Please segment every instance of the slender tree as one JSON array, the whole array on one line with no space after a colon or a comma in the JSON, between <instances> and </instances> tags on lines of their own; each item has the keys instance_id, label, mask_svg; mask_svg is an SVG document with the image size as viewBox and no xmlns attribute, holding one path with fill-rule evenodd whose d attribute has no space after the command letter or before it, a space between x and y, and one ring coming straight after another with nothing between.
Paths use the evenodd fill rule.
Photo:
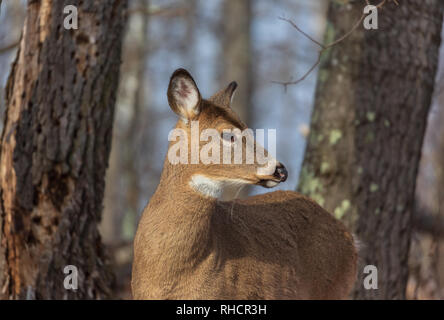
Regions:
<instances>
[{"instance_id":1,"label":"slender tree","mask_svg":"<svg viewBox=\"0 0 444 320\"><path fill-rule=\"evenodd\" d=\"M244 122L251 126L251 121L253 84L252 55L253 55L251 35L252 11L252 2L248 0L239 1L235 0L223 0L223 6L222 27L223 33L221 45L222 45L222 87L235 80L239 84L232 103L232 107ZM248 195L249 187L244 188L239 192L238 187L229 188L224 191L223 199L231 199L235 197L244 197Z\"/></svg>"},{"instance_id":2,"label":"slender tree","mask_svg":"<svg viewBox=\"0 0 444 320\"><path fill-rule=\"evenodd\" d=\"M319 71L315 105L311 121L311 129L300 179L299 190L317 200L320 204L353 227L363 245L361 252L363 265L376 265L378 272L378 290L367 290L363 285L363 279L366 275L361 267L354 298L403 299L405 295L408 272L408 256L416 178L427 117L433 91L435 74L437 66L444 2L437 0L405 0L396 5L393 1L387 2L379 13L378 30L365 30L361 24L347 39L326 51ZM325 42L329 43L350 31L363 12L364 1L330 2Z\"/></svg>"},{"instance_id":3,"label":"slender tree","mask_svg":"<svg viewBox=\"0 0 444 320\"><path fill-rule=\"evenodd\" d=\"M105 203L111 204L104 210L104 223L102 227L102 233L107 242L119 242L123 239L122 232L125 218L131 222L125 224L129 229L133 229L131 240L134 235L139 214L141 209L139 204L141 195L140 184L140 159L142 121L145 117L145 98L147 94L145 83L145 69L148 53L148 44L147 35L150 17L145 11L149 11L149 0L138 0L133 2L132 13L129 18L127 31L124 41L124 48L123 53L124 61L121 68L119 94L117 98L117 114L130 114L129 120L116 121L116 128L113 140L113 149L110 156L110 169L106 177L111 184L107 184L105 195ZM130 79L136 79L135 83Z\"/></svg>"},{"instance_id":4,"label":"slender tree","mask_svg":"<svg viewBox=\"0 0 444 320\"><path fill-rule=\"evenodd\" d=\"M252 10L252 4L250 0L239 1L235 0L224 0L223 5L223 15L222 19L223 31L222 46L223 50L222 65L222 78L224 85L232 81L236 81L239 85L236 93L236 97L232 105L233 108L244 122L249 122L250 118L252 99L253 82L252 73L252 47L251 32Z\"/></svg>"},{"instance_id":5,"label":"slender tree","mask_svg":"<svg viewBox=\"0 0 444 320\"><path fill-rule=\"evenodd\" d=\"M122 35L126 17L126 1L116 0L101 1L85 0L60 1L50 0L28 2L27 14L21 42L6 89L6 113L1 141L0 180L1 253L0 258L0 297L12 299L32 298L45 299L57 298L84 299L96 299L109 297L112 277L97 228L101 216L105 174L110 150L115 98L119 76ZM78 29L67 30L64 26L64 7L73 4L78 10ZM66 290L64 268L69 265L76 266L78 273L78 290Z\"/></svg>"}]
</instances>

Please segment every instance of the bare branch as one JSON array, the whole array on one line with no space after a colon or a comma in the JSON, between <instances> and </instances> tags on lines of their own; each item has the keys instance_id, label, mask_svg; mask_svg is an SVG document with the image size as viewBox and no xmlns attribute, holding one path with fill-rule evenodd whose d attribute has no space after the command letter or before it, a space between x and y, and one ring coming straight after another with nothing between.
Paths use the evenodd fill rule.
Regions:
<instances>
[{"instance_id":1,"label":"bare branch","mask_svg":"<svg viewBox=\"0 0 444 320\"><path fill-rule=\"evenodd\" d=\"M273 83L280 84L284 86L284 89L286 92L288 85L293 85L297 84L302 81L306 79L311 72L318 66L321 60L321 55L322 51L321 50L319 54L317 60L312 66L303 76L298 79L294 81L285 82L273 81L271 82Z\"/></svg>"},{"instance_id":2,"label":"bare branch","mask_svg":"<svg viewBox=\"0 0 444 320\"><path fill-rule=\"evenodd\" d=\"M287 22L292 25L292 26L306 37L311 40L311 41L315 43L323 49L325 48L324 45L319 42L306 33L301 29L291 20L283 17L279 17L279 19Z\"/></svg>"},{"instance_id":3,"label":"bare branch","mask_svg":"<svg viewBox=\"0 0 444 320\"><path fill-rule=\"evenodd\" d=\"M326 45L324 50L330 48L343 41L353 33L361 24L365 17L364 13L360 18L354 25L351 30L336 40L331 43L327 45Z\"/></svg>"},{"instance_id":4,"label":"bare branch","mask_svg":"<svg viewBox=\"0 0 444 320\"><path fill-rule=\"evenodd\" d=\"M322 55L326 50L334 46L343 41L347 38L360 26L366 15L363 13L358 20L349 31L331 43L325 45L316 40L305 32L293 21L289 19L283 17L279 17L279 19L289 23L293 27L311 41L320 47L322 49L318 52L318 56L316 61L304 75L296 80L292 81L272 81L272 83L283 85L286 92L288 85L295 85L306 79L311 72L320 64ZM374 5L378 8L382 8L384 4L388 1L393 1L397 6L398 4L397 0L382 0L378 5ZM369 0L366 0L367 5L370 5Z\"/></svg>"},{"instance_id":5,"label":"bare branch","mask_svg":"<svg viewBox=\"0 0 444 320\"><path fill-rule=\"evenodd\" d=\"M0 55L1 55L15 48L19 45L20 41L20 39L19 39L14 42L4 47L0 48Z\"/></svg>"}]
</instances>

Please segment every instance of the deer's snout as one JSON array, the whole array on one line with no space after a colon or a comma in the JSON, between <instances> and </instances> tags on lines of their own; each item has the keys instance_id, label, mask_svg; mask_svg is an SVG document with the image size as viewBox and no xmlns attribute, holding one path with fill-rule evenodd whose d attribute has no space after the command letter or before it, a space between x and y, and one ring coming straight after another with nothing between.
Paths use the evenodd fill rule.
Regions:
<instances>
[{"instance_id":1,"label":"deer's snout","mask_svg":"<svg viewBox=\"0 0 444 320\"><path fill-rule=\"evenodd\" d=\"M283 164L279 163L277 165L274 174L272 175L281 181L279 182L284 182L288 178L288 174L287 170Z\"/></svg>"}]
</instances>

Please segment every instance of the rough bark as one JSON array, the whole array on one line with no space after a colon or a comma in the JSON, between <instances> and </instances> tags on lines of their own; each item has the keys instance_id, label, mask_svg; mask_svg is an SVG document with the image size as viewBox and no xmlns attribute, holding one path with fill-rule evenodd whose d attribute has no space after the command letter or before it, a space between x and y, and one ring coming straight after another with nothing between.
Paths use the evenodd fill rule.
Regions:
<instances>
[{"instance_id":1,"label":"rough bark","mask_svg":"<svg viewBox=\"0 0 444 320\"><path fill-rule=\"evenodd\" d=\"M444 199L442 195L444 191L444 128L442 124L444 120L444 97L443 93L444 83L444 45L441 44L439 65L432 106L429 115L417 180L416 191L416 210L413 218L415 223L414 228L416 232L412 234L412 243L409 260L410 270L409 279L411 298L426 299L444 299ZM444 37L444 27L440 35Z\"/></svg>"},{"instance_id":2,"label":"rough bark","mask_svg":"<svg viewBox=\"0 0 444 320\"><path fill-rule=\"evenodd\" d=\"M1 227L1 243L4 266L0 265L0 297L12 299L97 299L109 297L112 277L97 227L101 216L105 174L110 150L115 98L118 84L122 36L126 14L126 0L90 1L68 1L42 0L29 2L22 40L11 73L6 90L6 111L4 128L2 135L0 184L1 188L0 211L3 223ZM69 4L76 5L79 15L79 30L66 30L63 26L63 8ZM66 290L63 284L65 275L62 271L67 264L77 266L79 273L78 290Z\"/></svg>"},{"instance_id":3,"label":"rough bark","mask_svg":"<svg viewBox=\"0 0 444 320\"><path fill-rule=\"evenodd\" d=\"M310 134L300 180L299 190L312 197L354 229L364 248L361 252L362 265L375 265L378 269L378 290L366 290L363 286L363 273L361 267L354 297L360 299L405 299L408 270L407 260L410 242L411 224L416 177L425 127L433 90L439 50L441 26L444 2L436 0L405 0L398 7L392 2L386 3L383 10L379 10L379 30L366 30L360 27L347 39L329 50L325 55L320 68ZM352 1L330 2L326 42L330 42L349 31L362 14L363 3Z\"/></svg>"}]
</instances>

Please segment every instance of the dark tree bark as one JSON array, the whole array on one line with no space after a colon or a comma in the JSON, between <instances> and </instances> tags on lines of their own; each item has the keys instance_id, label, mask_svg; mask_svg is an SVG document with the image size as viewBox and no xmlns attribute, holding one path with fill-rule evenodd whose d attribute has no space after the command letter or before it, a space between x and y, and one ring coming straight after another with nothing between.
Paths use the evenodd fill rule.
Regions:
<instances>
[{"instance_id":1,"label":"dark tree bark","mask_svg":"<svg viewBox=\"0 0 444 320\"><path fill-rule=\"evenodd\" d=\"M347 39L329 50L323 59L319 74L315 105L307 149L301 174L299 190L311 196L354 229L364 248L361 252L363 265L375 265L378 269L378 290L366 290L363 286L363 271L361 267L354 297L360 299L404 299L408 273L408 255L416 178L427 117L432 95L437 64L444 2L437 0L405 0L397 6L392 2L385 3L383 10L379 10L379 30L366 30L361 26ZM363 2L345 3L331 2L328 17L327 42L348 32L362 14Z\"/></svg>"},{"instance_id":2,"label":"dark tree bark","mask_svg":"<svg viewBox=\"0 0 444 320\"><path fill-rule=\"evenodd\" d=\"M122 36L126 14L126 0L95 1L91 0L75 1L29 1L21 44L6 89L6 111L1 150L1 195L0 204L2 224L1 228L0 285L0 297L12 299L32 298L45 299L97 299L109 297L112 277L97 228L101 216L105 174L110 150L115 98L119 75ZM63 25L64 18L63 9L68 3L78 7L79 21L79 30L66 30ZM74 265L79 269L78 290L74 291L64 289L65 265Z\"/></svg>"},{"instance_id":3,"label":"dark tree bark","mask_svg":"<svg viewBox=\"0 0 444 320\"><path fill-rule=\"evenodd\" d=\"M416 210L413 218L415 231L412 235L412 242L409 259L410 272L409 277L410 284L408 292L413 299L435 299L440 300L444 298L444 202L443 196L444 190L444 128L442 124L444 120L444 45L441 44L438 72L437 74L432 106L429 115L423 146L416 187ZM444 35L444 28L441 33L442 38Z\"/></svg>"}]
</instances>

